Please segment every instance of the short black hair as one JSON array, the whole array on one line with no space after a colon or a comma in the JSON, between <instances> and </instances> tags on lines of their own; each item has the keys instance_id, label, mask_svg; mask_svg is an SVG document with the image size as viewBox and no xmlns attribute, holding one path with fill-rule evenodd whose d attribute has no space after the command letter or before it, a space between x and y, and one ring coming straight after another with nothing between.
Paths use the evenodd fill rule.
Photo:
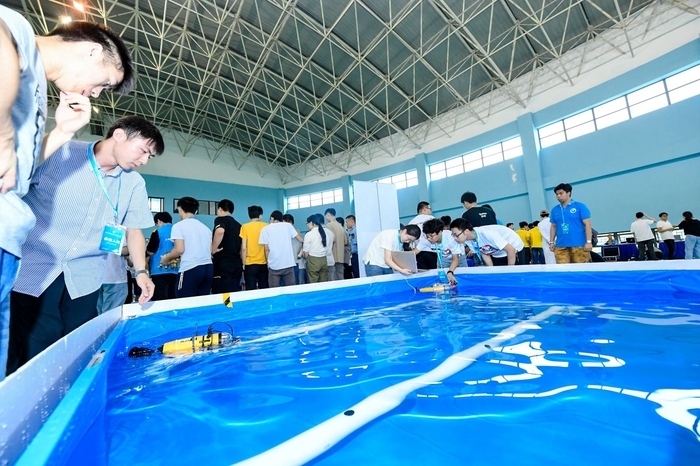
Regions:
<instances>
[{"instance_id":1,"label":"short black hair","mask_svg":"<svg viewBox=\"0 0 700 466\"><path fill-rule=\"evenodd\" d=\"M219 208L223 211L229 213L233 213L234 211L234 204L231 200L227 199L222 199L218 204L218 208Z\"/></svg>"},{"instance_id":2,"label":"short black hair","mask_svg":"<svg viewBox=\"0 0 700 466\"><path fill-rule=\"evenodd\" d=\"M477 201L477 197L475 193L471 192L467 192L463 193L461 197L461 201L462 205L465 202L472 203L476 203Z\"/></svg>"},{"instance_id":3,"label":"short black hair","mask_svg":"<svg viewBox=\"0 0 700 466\"><path fill-rule=\"evenodd\" d=\"M451 222L452 221L451 217L446 215L447 216L444 216L440 217L440 219L443 223L444 225L448 226Z\"/></svg>"},{"instance_id":4,"label":"short black hair","mask_svg":"<svg viewBox=\"0 0 700 466\"><path fill-rule=\"evenodd\" d=\"M294 225L294 217L290 214L284 214L283 217L283 221L290 224Z\"/></svg>"},{"instance_id":5,"label":"short black hair","mask_svg":"<svg viewBox=\"0 0 700 466\"><path fill-rule=\"evenodd\" d=\"M436 234L442 232L444 229L444 223L439 219L434 218L425 222L422 229L425 234Z\"/></svg>"},{"instance_id":6,"label":"short black hair","mask_svg":"<svg viewBox=\"0 0 700 466\"><path fill-rule=\"evenodd\" d=\"M327 208L324 213L324 215L329 213L333 216L335 217L336 215L336 210L333 208Z\"/></svg>"},{"instance_id":7,"label":"short black hair","mask_svg":"<svg viewBox=\"0 0 700 466\"><path fill-rule=\"evenodd\" d=\"M643 212L637 212L635 215L637 219L640 219L644 217L644 216Z\"/></svg>"},{"instance_id":8,"label":"short black hair","mask_svg":"<svg viewBox=\"0 0 700 466\"><path fill-rule=\"evenodd\" d=\"M277 210L274 210L270 215L270 216L274 221L281 222L283 219L283 215L281 211Z\"/></svg>"},{"instance_id":9,"label":"short black hair","mask_svg":"<svg viewBox=\"0 0 700 466\"><path fill-rule=\"evenodd\" d=\"M164 223L172 223L172 216L167 212L159 212L154 215L154 223L161 221Z\"/></svg>"},{"instance_id":10,"label":"short black hair","mask_svg":"<svg viewBox=\"0 0 700 466\"><path fill-rule=\"evenodd\" d=\"M536 220L532 222L533 227L537 227L538 226L540 222L539 220Z\"/></svg>"},{"instance_id":11,"label":"short black hair","mask_svg":"<svg viewBox=\"0 0 700 466\"><path fill-rule=\"evenodd\" d=\"M473 231L473 227L470 222L462 218L456 218L450 225L450 229L455 228L456 228L462 231L469 230L469 231Z\"/></svg>"},{"instance_id":12,"label":"short black hair","mask_svg":"<svg viewBox=\"0 0 700 466\"><path fill-rule=\"evenodd\" d=\"M121 82L116 84L113 91L123 94L127 94L133 90L135 81L133 65L131 54L122 39L106 26L96 23L85 21L72 21L69 23L60 23L46 36L55 36L66 42L90 42L98 44L102 46L104 55L108 62L112 64L119 70L123 72L123 77Z\"/></svg>"},{"instance_id":13,"label":"short black hair","mask_svg":"<svg viewBox=\"0 0 700 466\"><path fill-rule=\"evenodd\" d=\"M199 207L199 201L191 197L184 197L179 199L177 203L177 207L179 207L186 213L197 214Z\"/></svg>"},{"instance_id":14,"label":"short black hair","mask_svg":"<svg viewBox=\"0 0 700 466\"><path fill-rule=\"evenodd\" d=\"M248 207L248 215L250 219L255 219L261 217L263 213L263 210L261 206L253 205Z\"/></svg>"},{"instance_id":15,"label":"short black hair","mask_svg":"<svg viewBox=\"0 0 700 466\"><path fill-rule=\"evenodd\" d=\"M430 203L425 201L422 201L418 203L417 208L417 213L420 213L426 206L430 207Z\"/></svg>"},{"instance_id":16,"label":"short black hair","mask_svg":"<svg viewBox=\"0 0 700 466\"><path fill-rule=\"evenodd\" d=\"M526 221L521 221L520 223L519 221L519 226L522 228L526 226L528 226L528 222Z\"/></svg>"},{"instance_id":17,"label":"short black hair","mask_svg":"<svg viewBox=\"0 0 700 466\"><path fill-rule=\"evenodd\" d=\"M506 224L506 227L508 227L512 225L514 226L514 223L512 222L510 222Z\"/></svg>"},{"instance_id":18,"label":"short black hair","mask_svg":"<svg viewBox=\"0 0 700 466\"><path fill-rule=\"evenodd\" d=\"M342 226L344 227L345 225L345 220L341 217L336 217L336 221Z\"/></svg>"},{"instance_id":19,"label":"short black hair","mask_svg":"<svg viewBox=\"0 0 700 466\"><path fill-rule=\"evenodd\" d=\"M689 221L692 220L693 216L692 212L690 211L686 211L682 213L682 215L684 218L684 219Z\"/></svg>"},{"instance_id":20,"label":"short black hair","mask_svg":"<svg viewBox=\"0 0 700 466\"><path fill-rule=\"evenodd\" d=\"M162 135L156 126L141 116L124 116L115 121L110 127L107 133L106 139L111 138L116 130L120 129L124 130L128 140L138 137L152 142L155 146L154 155L161 155L164 151L164 143Z\"/></svg>"},{"instance_id":21,"label":"short black hair","mask_svg":"<svg viewBox=\"0 0 700 466\"><path fill-rule=\"evenodd\" d=\"M405 230L407 234L417 239L420 238L421 234L420 228L416 225L410 224L402 228L402 230Z\"/></svg>"},{"instance_id":22,"label":"short black hair","mask_svg":"<svg viewBox=\"0 0 700 466\"><path fill-rule=\"evenodd\" d=\"M356 221L356 217L353 215L351 214L346 216L346 220L349 219L353 219L351 220Z\"/></svg>"},{"instance_id":23,"label":"short black hair","mask_svg":"<svg viewBox=\"0 0 700 466\"><path fill-rule=\"evenodd\" d=\"M572 187L570 184L566 183L560 183L555 187L553 191L556 193L558 190L562 190L566 192L567 193L571 193L572 191Z\"/></svg>"},{"instance_id":24,"label":"short black hair","mask_svg":"<svg viewBox=\"0 0 700 466\"><path fill-rule=\"evenodd\" d=\"M668 213L666 212L661 212L659 215L659 217L666 215L668 215Z\"/></svg>"}]
</instances>

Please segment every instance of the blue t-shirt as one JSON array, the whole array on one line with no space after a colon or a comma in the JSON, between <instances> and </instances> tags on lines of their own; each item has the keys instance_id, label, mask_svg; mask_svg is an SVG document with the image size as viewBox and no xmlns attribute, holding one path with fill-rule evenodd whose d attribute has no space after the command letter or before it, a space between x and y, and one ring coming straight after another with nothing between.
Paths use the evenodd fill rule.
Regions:
<instances>
[{"instance_id":1,"label":"blue t-shirt","mask_svg":"<svg viewBox=\"0 0 700 466\"><path fill-rule=\"evenodd\" d=\"M560 203L551 209L551 223L556 225L556 247L583 247L586 243L585 225L582 220L590 219L590 212L586 205L572 200L567 207L562 207Z\"/></svg>"}]
</instances>

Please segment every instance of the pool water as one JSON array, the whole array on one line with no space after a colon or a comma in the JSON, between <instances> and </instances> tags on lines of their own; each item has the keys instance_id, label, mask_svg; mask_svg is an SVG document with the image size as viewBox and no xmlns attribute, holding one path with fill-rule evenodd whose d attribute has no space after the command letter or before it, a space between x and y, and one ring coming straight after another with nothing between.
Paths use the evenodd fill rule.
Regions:
<instances>
[{"instance_id":1,"label":"pool water","mask_svg":"<svg viewBox=\"0 0 700 466\"><path fill-rule=\"evenodd\" d=\"M460 287L457 295L447 298L409 291L293 310L237 320L235 308L214 318L231 323L242 344L215 351L172 357L127 358L128 346L116 357L109 368L106 414L109 465L232 465L262 453L347 410L373 394L433 370L452 355L474 347L483 353L462 370L434 383L416 385L395 407L342 437L332 448L309 462L315 465L476 465L500 463L523 465L567 464L666 465L700 464L700 365L700 295L634 292L634 297L618 291L590 293L576 290L540 291L504 288L485 296ZM202 333L212 319L205 310L174 313L168 325L163 324L164 315L154 319L151 338L129 343L155 347L166 341L193 334L196 321ZM152 315L126 322L145 331ZM528 322L515 333L513 324ZM484 343L497 336L498 343Z\"/></svg>"}]
</instances>

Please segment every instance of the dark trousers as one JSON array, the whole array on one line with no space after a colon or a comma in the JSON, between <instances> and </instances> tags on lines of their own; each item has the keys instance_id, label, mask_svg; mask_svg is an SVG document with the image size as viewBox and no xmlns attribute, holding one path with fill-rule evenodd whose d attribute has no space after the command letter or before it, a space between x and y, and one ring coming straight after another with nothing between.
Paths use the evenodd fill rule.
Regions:
<instances>
[{"instance_id":1,"label":"dark trousers","mask_svg":"<svg viewBox=\"0 0 700 466\"><path fill-rule=\"evenodd\" d=\"M179 272L178 282L175 294L177 298L200 296L209 294L212 286L213 274L213 264L206 264L200 265L184 272Z\"/></svg>"},{"instance_id":2,"label":"dark trousers","mask_svg":"<svg viewBox=\"0 0 700 466\"><path fill-rule=\"evenodd\" d=\"M174 273L169 273L167 274L161 274L153 275L151 278L155 286L154 294L151 301L157 301L169 299L174 299L175 297L176 286L178 281L179 275Z\"/></svg>"},{"instance_id":3,"label":"dark trousers","mask_svg":"<svg viewBox=\"0 0 700 466\"><path fill-rule=\"evenodd\" d=\"M352 253L351 260L352 271L354 278L360 278L359 262L358 253Z\"/></svg>"},{"instance_id":4,"label":"dark trousers","mask_svg":"<svg viewBox=\"0 0 700 466\"><path fill-rule=\"evenodd\" d=\"M641 261L645 261L645 250L646 252L646 258L649 260L657 260L654 250L654 246L655 240L653 239L649 239L651 240L639 241L637 243L639 249L638 256L637 260Z\"/></svg>"},{"instance_id":5,"label":"dark trousers","mask_svg":"<svg viewBox=\"0 0 700 466\"><path fill-rule=\"evenodd\" d=\"M533 264L540 264L544 265L546 263L545 260L543 248L539 247L540 248L533 247L532 249L531 247L532 256L532 260Z\"/></svg>"},{"instance_id":6,"label":"dark trousers","mask_svg":"<svg viewBox=\"0 0 700 466\"><path fill-rule=\"evenodd\" d=\"M268 284L270 288L278 287L282 285L287 286L291 286L296 284L295 267L292 266L287 268L278 270L268 269Z\"/></svg>"},{"instance_id":7,"label":"dark trousers","mask_svg":"<svg viewBox=\"0 0 700 466\"><path fill-rule=\"evenodd\" d=\"M663 240L663 241L667 247L667 257L669 260L673 260L675 255L675 239L666 239L668 240Z\"/></svg>"},{"instance_id":8,"label":"dark trousers","mask_svg":"<svg viewBox=\"0 0 700 466\"><path fill-rule=\"evenodd\" d=\"M212 293L217 294L241 291L241 279L243 274L242 261L238 258L215 258L214 263L214 275L212 287Z\"/></svg>"},{"instance_id":9,"label":"dark trousers","mask_svg":"<svg viewBox=\"0 0 700 466\"><path fill-rule=\"evenodd\" d=\"M268 277L268 268L266 264L251 264L245 266L244 275L246 290L264 289L269 288Z\"/></svg>"},{"instance_id":10,"label":"dark trousers","mask_svg":"<svg viewBox=\"0 0 700 466\"><path fill-rule=\"evenodd\" d=\"M38 297L36 297L12 291L11 295L10 338L7 370L7 374L10 374L57 341L93 318L97 316L97 303L99 290L75 299L71 299L66 288L63 273Z\"/></svg>"},{"instance_id":11,"label":"dark trousers","mask_svg":"<svg viewBox=\"0 0 700 466\"><path fill-rule=\"evenodd\" d=\"M525 265L530 264L531 260L531 252L529 248L525 247L523 249L517 252L517 262L515 262L519 265Z\"/></svg>"}]
</instances>

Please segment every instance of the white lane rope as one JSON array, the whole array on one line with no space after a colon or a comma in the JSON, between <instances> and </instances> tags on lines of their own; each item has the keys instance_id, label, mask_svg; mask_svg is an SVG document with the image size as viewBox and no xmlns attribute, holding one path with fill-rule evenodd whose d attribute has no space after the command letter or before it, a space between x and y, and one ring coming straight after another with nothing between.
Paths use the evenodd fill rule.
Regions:
<instances>
[{"instance_id":1,"label":"white lane rope","mask_svg":"<svg viewBox=\"0 0 700 466\"><path fill-rule=\"evenodd\" d=\"M424 374L389 387L371 395L345 411L270 449L236 464L236 466L289 466L302 465L321 455L347 436L368 423L399 406L410 393L425 386L437 383L463 370L495 347L500 346L503 341L510 339L532 328L532 323L542 321L567 309L560 306L553 306L525 321L521 321L503 330L497 335L458 353L455 353L434 369Z\"/></svg>"}]
</instances>

